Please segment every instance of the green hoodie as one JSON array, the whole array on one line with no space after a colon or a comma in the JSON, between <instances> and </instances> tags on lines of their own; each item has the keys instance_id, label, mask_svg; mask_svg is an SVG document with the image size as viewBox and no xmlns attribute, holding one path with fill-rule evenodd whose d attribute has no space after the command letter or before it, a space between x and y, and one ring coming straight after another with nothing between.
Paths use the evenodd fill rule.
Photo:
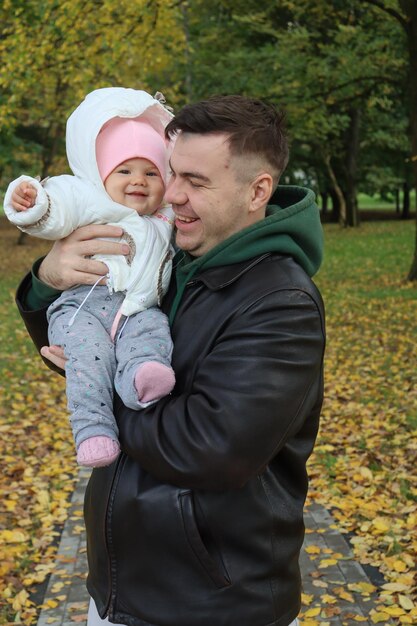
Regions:
<instances>
[{"instance_id":1,"label":"green hoodie","mask_svg":"<svg viewBox=\"0 0 417 626\"><path fill-rule=\"evenodd\" d=\"M172 324L186 285L196 273L216 266L229 265L245 261L268 252L275 252L293 257L311 277L319 270L323 254L323 237L318 208L315 202L315 195L311 190L294 186L278 186L273 198L275 204L267 206L266 218L233 235L216 246L202 257L195 258L181 251L177 253L174 264L176 272L175 276L177 291L169 316ZM48 305L61 293L48 287L36 279L36 269L34 265L32 289L26 296L26 304L31 311Z\"/></svg>"},{"instance_id":2,"label":"green hoodie","mask_svg":"<svg viewBox=\"0 0 417 626\"><path fill-rule=\"evenodd\" d=\"M318 209L313 191L298 186L278 186L273 197L275 204L267 206L266 218L231 236L200 257L195 258L181 251L177 254L174 261L177 292L171 308L169 319L173 322L186 285L194 275L210 268L242 262L268 252L273 252L291 256L306 272L309 276L313 276L319 269L323 255L323 233Z\"/></svg>"}]
</instances>

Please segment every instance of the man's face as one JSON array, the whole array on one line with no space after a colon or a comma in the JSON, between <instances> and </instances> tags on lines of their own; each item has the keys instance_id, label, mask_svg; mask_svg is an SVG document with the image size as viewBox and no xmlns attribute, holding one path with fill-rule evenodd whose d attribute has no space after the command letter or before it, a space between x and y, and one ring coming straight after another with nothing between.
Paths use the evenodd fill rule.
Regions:
<instances>
[{"instance_id":1,"label":"man's face","mask_svg":"<svg viewBox=\"0 0 417 626\"><path fill-rule=\"evenodd\" d=\"M176 242L178 246L195 257L199 257L230 236L253 223L253 215L249 211L250 184L238 181L236 173L237 169L237 159L230 155L226 134L218 133L205 135L182 133L177 138L171 158L172 175L166 190L165 200L171 204L176 215Z\"/></svg>"}]
</instances>

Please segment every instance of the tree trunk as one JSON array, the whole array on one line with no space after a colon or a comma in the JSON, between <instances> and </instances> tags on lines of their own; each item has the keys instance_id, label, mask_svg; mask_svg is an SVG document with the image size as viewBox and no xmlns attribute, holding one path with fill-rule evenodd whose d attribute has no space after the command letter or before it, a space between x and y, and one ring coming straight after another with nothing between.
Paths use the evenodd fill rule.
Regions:
<instances>
[{"instance_id":1,"label":"tree trunk","mask_svg":"<svg viewBox=\"0 0 417 626\"><path fill-rule=\"evenodd\" d=\"M320 193L322 207L322 211L323 215L327 215L328 211L328 195L329 195L327 191Z\"/></svg>"},{"instance_id":2,"label":"tree trunk","mask_svg":"<svg viewBox=\"0 0 417 626\"><path fill-rule=\"evenodd\" d=\"M407 181L406 180L403 184L403 204L401 218L404 219L409 219L410 215L410 187Z\"/></svg>"},{"instance_id":3,"label":"tree trunk","mask_svg":"<svg viewBox=\"0 0 417 626\"><path fill-rule=\"evenodd\" d=\"M407 17L405 29L407 37L410 64L409 73L410 116L411 154L411 159L414 187L417 192L417 2L414 0L399 0L399 5ZM416 237L413 261L407 278L411 281L417 281L417 210L416 213Z\"/></svg>"},{"instance_id":4,"label":"tree trunk","mask_svg":"<svg viewBox=\"0 0 417 626\"><path fill-rule=\"evenodd\" d=\"M401 25L406 35L409 58L409 84L410 108L409 106L410 128L411 160L414 182L414 186L417 192L417 0L398 0L398 5L405 17L391 6L386 5L375 0L366 0L370 3L394 17ZM417 210L416 212L416 236L414 254L412 264L407 279L411 281L417 281Z\"/></svg>"},{"instance_id":5,"label":"tree trunk","mask_svg":"<svg viewBox=\"0 0 417 626\"><path fill-rule=\"evenodd\" d=\"M332 210L331 221L335 223L339 222L340 208L340 203L339 198L334 189L332 187L329 191L330 196L332 201Z\"/></svg>"},{"instance_id":6,"label":"tree trunk","mask_svg":"<svg viewBox=\"0 0 417 626\"><path fill-rule=\"evenodd\" d=\"M347 141L346 178L346 220L347 226L356 227L360 226L360 218L358 208L356 184L357 186L357 168L359 149L360 112L357 108L350 111L350 122L348 130Z\"/></svg>"},{"instance_id":7,"label":"tree trunk","mask_svg":"<svg viewBox=\"0 0 417 626\"><path fill-rule=\"evenodd\" d=\"M417 228L416 228L415 249L414 256L411 267L410 268L409 273L406 280L413 281L417 280Z\"/></svg>"},{"instance_id":8,"label":"tree trunk","mask_svg":"<svg viewBox=\"0 0 417 626\"><path fill-rule=\"evenodd\" d=\"M27 233L20 231L17 241L17 245L20 246L20 245L24 245L27 235Z\"/></svg>"},{"instance_id":9,"label":"tree trunk","mask_svg":"<svg viewBox=\"0 0 417 626\"><path fill-rule=\"evenodd\" d=\"M62 130L62 128L55 124L48 129L47 134L48 137L52 136L52 139L44 143L42 153L42 165L40 177L42 180L48 176L49 170L57 151ZM25 232L20 232L17 241L17 245L24 245L27 235Z\"/></svg>"},{"instance_id":10,"label":"tree trunk","mask_svg":"<svg viewBox=\"0 0 417 626\"><path fill-rule=\"evenodd\" d=\"M339 204L339 224L344 227L348 226L347 221L346 204L344 196L333 169L331 165L330 155L326 154L323 158L331 181L333 185L333 188L338 200Z\"/></svg>"},{"instance_id":11,"label":"tree trunk","mask_svg":"<svg viewBox=\"0 0 417 626\"><path fill-rule=\"evenodd\" d=\"M400 193L398 188L397 188L394 193L395 202L396 212L398 215L400 212Z\"/></svg>"}]
</instances>

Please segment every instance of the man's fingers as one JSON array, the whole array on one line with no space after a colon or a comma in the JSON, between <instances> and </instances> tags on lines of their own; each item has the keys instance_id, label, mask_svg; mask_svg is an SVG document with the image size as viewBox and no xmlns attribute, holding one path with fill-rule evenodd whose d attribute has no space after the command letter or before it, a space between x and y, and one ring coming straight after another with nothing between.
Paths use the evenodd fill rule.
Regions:
<instances>
[{"instance_id":1,"label":"man's fingers","mask_svg":"<svg viewBox=\"0 0 417 626\"><path fill-rule=\"evenodd\" d=\"M64 349L62 346L52 344L50 346L42 348L41 351L44 349L48 350L49 352L58 358L61 358L66 361L67 360L65 356Z\"/></svg>"},{"instance_id":2,"label":"man's fingers","mask_svg":"<svg viewBox=\"0 0 417 626\"><path fill-rule=\"evenodd\" d=\"M79 243L78 252L81 256L86 257L97 255L125 255L129 254L130 248L126 243L121 243L112 241L108 241L100 239L95 239L93 240L89 240Z\"/></svg>"},{"instance_id":3,"label":"man's fingers","mask_svg":"<svg viewBox=\"0 0 417 626\"><path fill-rule=\"evenodd\" d=\"M108 269L106 264L90 257L97 255L128 255L130 250L129 245L93 237L121 237L123 231L120 227L103 225L90 225L78 229L63 239L55 242L52 248L40 265L38 271L38 278L47 285L62 291L78 284L93 285L101 276L106 277ZM105 284L105 279L99 284Z\"/></svg>"},{"instance_id":4,"label":"man's fingers","mask_svg":"<svg viewBox=\"0 0 417 626\"><path fill-rule=\"evenodd\" d=\"M93 285L96 283L99 285L106 285L107 281L106 272L107 274L107 267L104 273L93 274L85 272L75 272L72 277L68 277L68 281L74 280L75 282L72 284L83 285ZM102 279L98 282L97 281L101 275Z\"/></svg>"},{"instance_id":5,"label":"man's fingers","mask_svg":"<svg viewBox=\"0 0 417 626\"><path fill-rule=\"evenodd\" d=\"M92 224L85 226L79 228L66 238L69 240L78 241L83 241L91 239L107 237L112 238L120 238L123 234L123 229L117 226L105 225Z\"/></svg>"},{"instance_id":6,"label":"man's fingers","mask_svg":"<svg viewBox=\"0 0 417 626\"><path fill-rule=\"evenodd\" d=\"M90 257L98 254L105 255L125 255L129 254L130 248L126 243L122 243L115 241L110 241L106 238L120 238L123 234L123 229L117 226L99 225L88 225L79 228L61 241L61 245L63 253L69 252L74 255L81 257Z\"/></svg>"},{"instance_id":7,"label":"man's fingers","mask_svg":"<svg viewBox=\"0 0 417 626\"><path fill-rule=\"evenodd\" d=\"M75 268L77 272L84 274L89 274L95 276L97 281L98 276L106 276L108 272L108 268L106 264L100 261L94 259L84 258L79 258L77 267ZM82 281L79 282L82 283Z\"/></svg>"},{"instance_id":8,"label":"man's fingers","mask_svg":"<svg viewBox=\"0 0 417 626\"><path fill-rule=\"evenodd\" d=\"M64 350L59 346L45 346L41 348L40 352L43 357L50 361L58 367L63 370L65 369L66 359L64 354Z\"/></svg>"}]
</instances>

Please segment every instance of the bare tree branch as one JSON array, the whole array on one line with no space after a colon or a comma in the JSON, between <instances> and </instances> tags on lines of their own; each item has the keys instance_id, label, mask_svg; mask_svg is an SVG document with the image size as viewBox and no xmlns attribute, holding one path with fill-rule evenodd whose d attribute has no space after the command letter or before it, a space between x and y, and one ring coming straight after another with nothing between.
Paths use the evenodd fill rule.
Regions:
<instances>
[{"instance_id":1,"label":"bare tree branch","mask_svg":"<svg viewBox=\"0 0 417 626\"><path fill-rule=\"evenodd\" d=\"M363 1L376 7L390 15L396 19L401 25L406 32L408 28L408 23L406 19L397 11L390 7L387 7L382 0L363 0Z\"/></svg>"}]
</instances>

